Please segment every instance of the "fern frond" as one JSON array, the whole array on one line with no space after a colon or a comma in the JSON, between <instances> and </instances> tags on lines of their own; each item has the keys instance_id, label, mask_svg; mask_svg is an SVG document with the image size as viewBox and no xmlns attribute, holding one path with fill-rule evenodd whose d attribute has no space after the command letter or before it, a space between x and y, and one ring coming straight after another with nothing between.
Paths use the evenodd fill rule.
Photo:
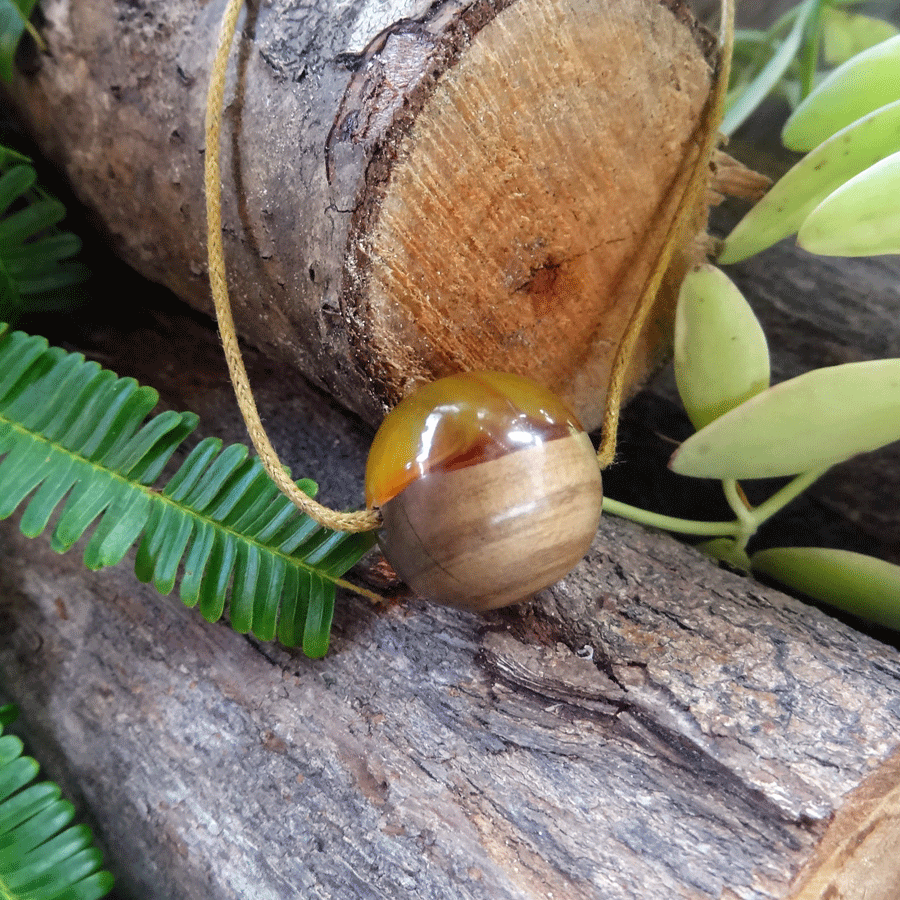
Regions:
<instances>
[{"instance_id":1,"label":"fern frond","mask_svg":"<svg viewBox=\"0 0 900 900\"><path fill-rule=\"evenodd\" d=\"M28 159L0 147L0 318L11 319L25 312L48 311L73 307L79 298L70 289L87 279L87 269L82 263L70 259L81 249L81 241L74 234L58 230L57 225L65 217L65 209L60 202L47 196L36 184L37 176ZM4 1L0 0L0 14Z\"/></svg>"},{"instance_id":2,"label":"fern frond","mask_svg":"<svg viewBox=\"0 0 900 900\"><path fill-rule=\"evenodd\" d=\"M135 566L137 577L167 595L177 586L182 600L213 623L222 616L229 597L231 625L238 631L293 646L301 643L308 656L322 656L327 650L337 580L372 546L373 536L337 533L317 525L281 494L243 444L223 448L219 439L205 438L192 450L162 492L152 487L172 455L198 423L195 414L168 411L146 420L158 398L156 392L73 354L49 346L43 339L0 330L0 519L25 504L19 527L28 538L40 535L57 514L50 545L59 552L67 551L95 525L84 551L84 563L93 570L118 563L140 537ZM303 480L298 486L312 495L315 483Z\"/></svg>"},{"instance_id":3,"label":"fern frond","mask_svg":"<svg viewBox=\"0 0 900 900\"><path fill-rule=\"evenodd\" d=\"M59 787L50 781L33 784L39 770L37 762L29 757L22 756L23 744L17 737L3 734L3 725L11 719L11 707L4 707L0 712L0 896L9 900L99 900L111 891L113 880L109 872L102 870L102 853L94 844L90 829L86 826L69 826L75 811L71 803L62 799Z\"/></svg>"}]
</instances>

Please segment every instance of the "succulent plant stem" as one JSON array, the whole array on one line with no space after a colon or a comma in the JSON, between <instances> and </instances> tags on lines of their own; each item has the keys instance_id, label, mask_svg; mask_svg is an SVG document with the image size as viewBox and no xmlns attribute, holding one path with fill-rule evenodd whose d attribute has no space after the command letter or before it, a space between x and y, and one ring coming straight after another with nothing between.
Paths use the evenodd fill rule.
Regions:
<instances>
[{"instance_id":1,"label":"succulent plant stem","mask_svg":"<svg viewBox=\"0 0 900 900\"><path fill-rule=\"evenodd\" d=\"M738 531L735 537L735 543L739 549L744 550L750 539L756 531L759 524L754 515L754 511L748 503L736 480L732 479L724 479L722 483L723 490L729 505L736 514L736 523L738 527Z\"/></svg>"},{"instance_id":2,"label":"succulent plant stem","mask_svg":"<svg viewBox=\"0 0 900 900\"><path fill-rule=\"evenodd\" d=\"M798 475L767 500L753 509L753 514L757 527L797 497L823 475L831 467L827 466Z\"/></svg>"},{"instance_id":3,"label":"succulent plant stem","mask_svg":"<svg viewBox=\"0 0 900 900\"><path fill-rule=\"evenodd\" d=\"M742 550L761 525L793 500L827 471L827 467L799 474L759 506L753 507L748 506L736 481L726 480L722 482L726 497L737 517L731 521L712 521L692 520L660 514L629 505L606 496L603 501L603 512L633 521L640 524L680 534L707 537L733 537L738 548Z\"/></svg>"},{"instance_id":4,"label":"succulent plant stem","mask_svg":"<svg viewBox=\"0 0 900 900\"><path fill-rule=\"evenodd\" d=\"M707 537L712 536L734 536L738 533L739 525L738 521L711 521L691 520L660 514L627 504L606 496L603 501L603 512L633 521L643 525L682 534Z\"/></svg>"}]
</instances>

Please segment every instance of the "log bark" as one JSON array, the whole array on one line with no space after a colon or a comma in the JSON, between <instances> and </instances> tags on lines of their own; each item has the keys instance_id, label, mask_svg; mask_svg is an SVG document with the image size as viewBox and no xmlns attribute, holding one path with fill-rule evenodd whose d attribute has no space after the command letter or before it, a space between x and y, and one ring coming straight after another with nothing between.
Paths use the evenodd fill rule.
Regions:
<instances>
[{"instance_id":1,"label":"log bark","mask_svg":"<svg viewBox=\"0 0 900 900\"><path fill-rule=\"evenodd\" d=\"M5 693L22 707L27 738L98 830L118 879L116 899L329 898L590 898L685 897L694 900L894 900L897 886L897 793L900 782L900 653L816 609L719 568L687 546L623 522L608 518L584 563L567 579L529 604L484 617L407 600L377 611L351 595L339 598L332 652L321 662L238 635L137 584L128 564L98 573L86 572L75 553L58 558L42 540L27 541L5 522L0 545L1 670ZM116 370L155 384L168 405L199 411L206 431L237 439L242 432L213 331L175 309L140 321L84 322L68 336ZM357 503L368 433L319 394L254 356L252 372L279 451L296 472L314 472L334 505Z\"/></svg>"},{"instance_id":2,"label":"log bark","mask_svg":"<svg viewBox=\"0 0 900 900\"><path fill-rule=\"evenodd\" d=\"M707 120L714 43L679 0L467 0L353 1L332 12L293 0L251 6L234 60L224 152L226 249L239 329L261 349L300 370L372 424L416 385L459 370L497 368L532 375L568 399L589 429L599 425L612 357L669 232ZM202 128L208 72L224 1L83 3L50 0L42 5L49 53L12 86L11 98L45 152L57 161L131 266L207 310ZM668 352L674 294L686 265L697 257L692 238L705 223L705 207L687 212L690 223L636 357L630 381L638 384Z\"/></svg>"}]
</instances>

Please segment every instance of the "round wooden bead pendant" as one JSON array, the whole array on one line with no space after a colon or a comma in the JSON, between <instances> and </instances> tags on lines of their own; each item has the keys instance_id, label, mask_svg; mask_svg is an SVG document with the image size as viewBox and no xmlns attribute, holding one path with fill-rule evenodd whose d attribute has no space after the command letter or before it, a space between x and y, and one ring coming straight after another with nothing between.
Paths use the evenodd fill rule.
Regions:
<instances>
[{"instance_id":1,"label":"round wooden bead pendant","mask_svg":"<svg viewBox=\"0 0 900 900\"><path fill-rule=\"evenodd\" d=\"M552 393L526 377L487 371L450 376L429 384L404 400L386 417L373 442L366 470L366 502L381 509L384 525L378 540L386 557L402 579L421 596L457 606L484 611L523 600L566 575L587 552L597 528L602 507L602 481L592 444L574 415Z\"/></svg>"}]
</instances>

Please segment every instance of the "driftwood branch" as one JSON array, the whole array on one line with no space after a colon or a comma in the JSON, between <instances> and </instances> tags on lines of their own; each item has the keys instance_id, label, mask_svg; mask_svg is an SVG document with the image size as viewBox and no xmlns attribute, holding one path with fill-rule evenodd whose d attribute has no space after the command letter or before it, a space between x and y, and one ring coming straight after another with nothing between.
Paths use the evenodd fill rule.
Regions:
<instances>
[{"instance_id":1,"label":"driftwood branch","mask_svg":"<svg viewBox=\"0 0 900 900\"><path fill-rule=\"evenodd\" d=\"M721 569L670 538L608 518L584 563L566 580L528 605L481 617L409 600L378 610L351 596L340 596L333 649L322 662L246 639L137 584L127 564L97 574L4 526L1 569L5 640L0 645L0 672L54 778L60 778L95 823L117 873L121 898L328 897L538 898L733 897L760 899L798 897L892 898L897 778L900 655L812 607ZM175 311L81 335L88 351L97 339L107 365L156 384L168 404L200 411L207 429L236 440L241 431L213 333ZM357 500L368 433L314 391L257 360L250 371L280 451L297 472L315 472L329 501L349 505Z\"/></svg>"}]
</instances>

